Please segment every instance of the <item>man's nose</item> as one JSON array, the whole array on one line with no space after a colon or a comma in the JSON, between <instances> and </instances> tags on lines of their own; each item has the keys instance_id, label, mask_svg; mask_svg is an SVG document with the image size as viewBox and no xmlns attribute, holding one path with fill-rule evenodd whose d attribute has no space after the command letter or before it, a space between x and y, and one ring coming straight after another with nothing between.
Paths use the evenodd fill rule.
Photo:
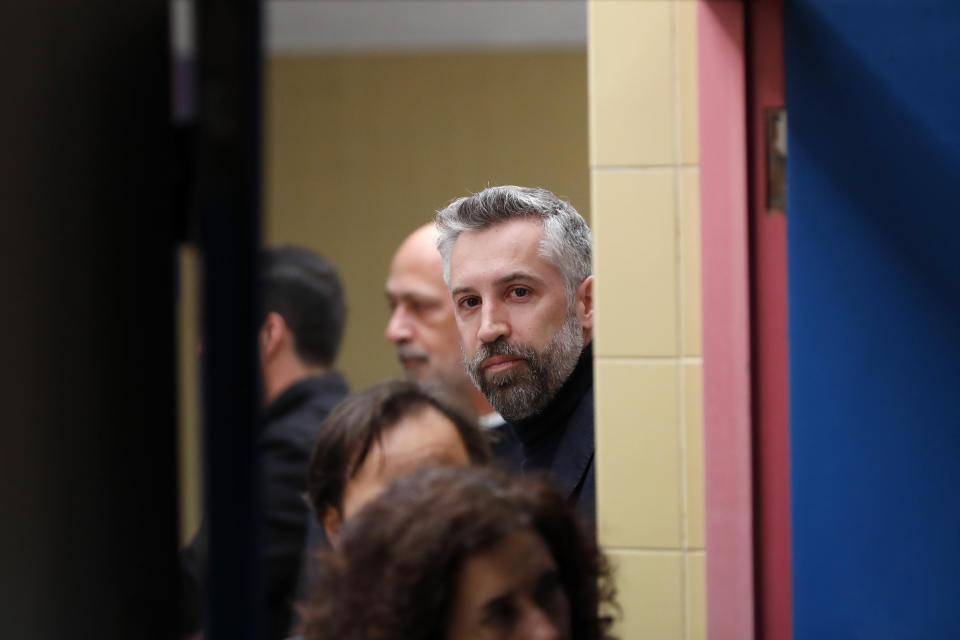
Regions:
<instances>
[{"instance_id":1,"label":"man's nose","mask_svg":"<svg viewBox=\"0 0 960 640\"><path fill-rule=\"evenodd\" d=\"M397 306L393 311L385 331L385 336L387 340L395 344L411 340L413 336L413 332L411 324L407 315L402 306Z\"/></svg>"},{"instance_id":2,"label":"man's nose","mask_svg":"<svg viewBox=\"0 0 960 640\"><path fill-rule=\"evenodd\" d=\"M509 324L498 305L494 304L484 304L481 313L481 323L478 332L478 340L482 343L491 343L502 337L504 338L509 337Z\"/></svg>"}]
</instances>

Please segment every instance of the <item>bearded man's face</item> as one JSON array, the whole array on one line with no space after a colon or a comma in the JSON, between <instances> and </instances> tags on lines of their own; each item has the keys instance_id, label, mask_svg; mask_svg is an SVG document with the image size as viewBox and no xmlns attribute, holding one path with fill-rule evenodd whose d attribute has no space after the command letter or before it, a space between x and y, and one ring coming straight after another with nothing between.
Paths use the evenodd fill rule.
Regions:
<instances>
[{"instance_id":1,"label":"bearded man's face","mask_svg":"<svg viewBox=\"0 0 960 640\"><path fill-rule=\"evenodd\" d=\"M457 238L451 251L449 284L465 363L472 379L491 404L505 419L513 421L535 414L547 404L573 370L592 324L592 300L589 295L592 278L585 280L573 295L569 297L561 272L542 252L543 224L537 218L517 218L481 229L462 232Z\"/></svg>"},{"instance_id":2,"label":"bearded man's face","mask_svg":"<svg viewBox=\"0 0 960 640\"><path fill-rule=\"evenodd\" d=\"M583 346L583 338L580 326L575 315L569 313L562 327L540 352L532 345L514 344L502 339L481 345L470 361L465 363L471 378L491 404L506 420L515 421L528 417L540 411L553 398L574 369ZM516 364L505 370L497 371L483 364L501 357Z\"/></svg>"}]
</instances>

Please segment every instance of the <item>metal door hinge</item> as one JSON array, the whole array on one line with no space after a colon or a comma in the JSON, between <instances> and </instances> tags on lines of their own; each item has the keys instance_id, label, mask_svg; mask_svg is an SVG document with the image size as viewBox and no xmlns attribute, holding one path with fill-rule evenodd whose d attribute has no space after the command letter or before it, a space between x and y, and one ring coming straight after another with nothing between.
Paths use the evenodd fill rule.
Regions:
<instances>
[{"instance_id":1,"label":"metal door hinge","mask_svg":"<svg viewBox=\"0 0 960 640\"><path fill-rule=\"evenodd\" d=\"M787 155L787 113L785 108L773 108L765 110L766 156L766 208L768 213L777 212L786 214L787 194L787 175L786 171Z\"/></svg>"}]
</instances>

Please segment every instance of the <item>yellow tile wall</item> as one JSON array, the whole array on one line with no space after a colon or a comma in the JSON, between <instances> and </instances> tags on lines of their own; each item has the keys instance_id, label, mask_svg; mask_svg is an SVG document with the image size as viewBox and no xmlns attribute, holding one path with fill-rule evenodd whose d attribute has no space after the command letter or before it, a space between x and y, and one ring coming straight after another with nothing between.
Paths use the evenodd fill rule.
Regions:
<instances>
[{"instance_id":1,"label":"yellow tile wall","mask_svg":"<svg viewBox=\"0 0 960 640\"><path fill-rule=\"evenodd\" d=\"M592 222L595 236L598 536L618 571L619 599L623 612L618 631L621 638L698 639L706 638L703 463L702 368L696 37L696 0L589 0L588 76Z\"/></svg>"},{"instance_id":2,"label":"yellow tile wall","mask_svg":"<svg viewBox=\"0 0 960 640\"><path fill-rule=\"evenodd\" d=\"M498 183L543 186L569 201L589 220L589 205L586 54L583 50L517 51L486 52L408 52L388 54L271 55L266 61L265 108L265 192L264 243L271 246L293 243L317 251L337 266L345 285L349 313L343 346L336 365L355 389L399 375L395 352L382 335L390 313L382 292L390 260L399 243L416 227L431 220L435 211L453 199Z\"/></svg>"}]
</instances>

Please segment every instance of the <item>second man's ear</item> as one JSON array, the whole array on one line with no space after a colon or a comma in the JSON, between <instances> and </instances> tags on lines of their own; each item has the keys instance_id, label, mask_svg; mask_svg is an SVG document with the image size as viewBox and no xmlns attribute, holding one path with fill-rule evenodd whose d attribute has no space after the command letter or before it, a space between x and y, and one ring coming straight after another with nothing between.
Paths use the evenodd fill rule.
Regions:
<instances>
[{"instance_id":1,"label":"second man's ear","mask_svg":"<svg viewBox=\"0 0 960 640\"><path fill-rule=\"evenodd\" d=\"M584 333L584 341L588 341L592 333L594 322L594 310L592 292L592 286L594 279L594 275L590 275L583 280L576 290L576 301L575 308L577 316Z\"/></svg>"}]
</instances>

